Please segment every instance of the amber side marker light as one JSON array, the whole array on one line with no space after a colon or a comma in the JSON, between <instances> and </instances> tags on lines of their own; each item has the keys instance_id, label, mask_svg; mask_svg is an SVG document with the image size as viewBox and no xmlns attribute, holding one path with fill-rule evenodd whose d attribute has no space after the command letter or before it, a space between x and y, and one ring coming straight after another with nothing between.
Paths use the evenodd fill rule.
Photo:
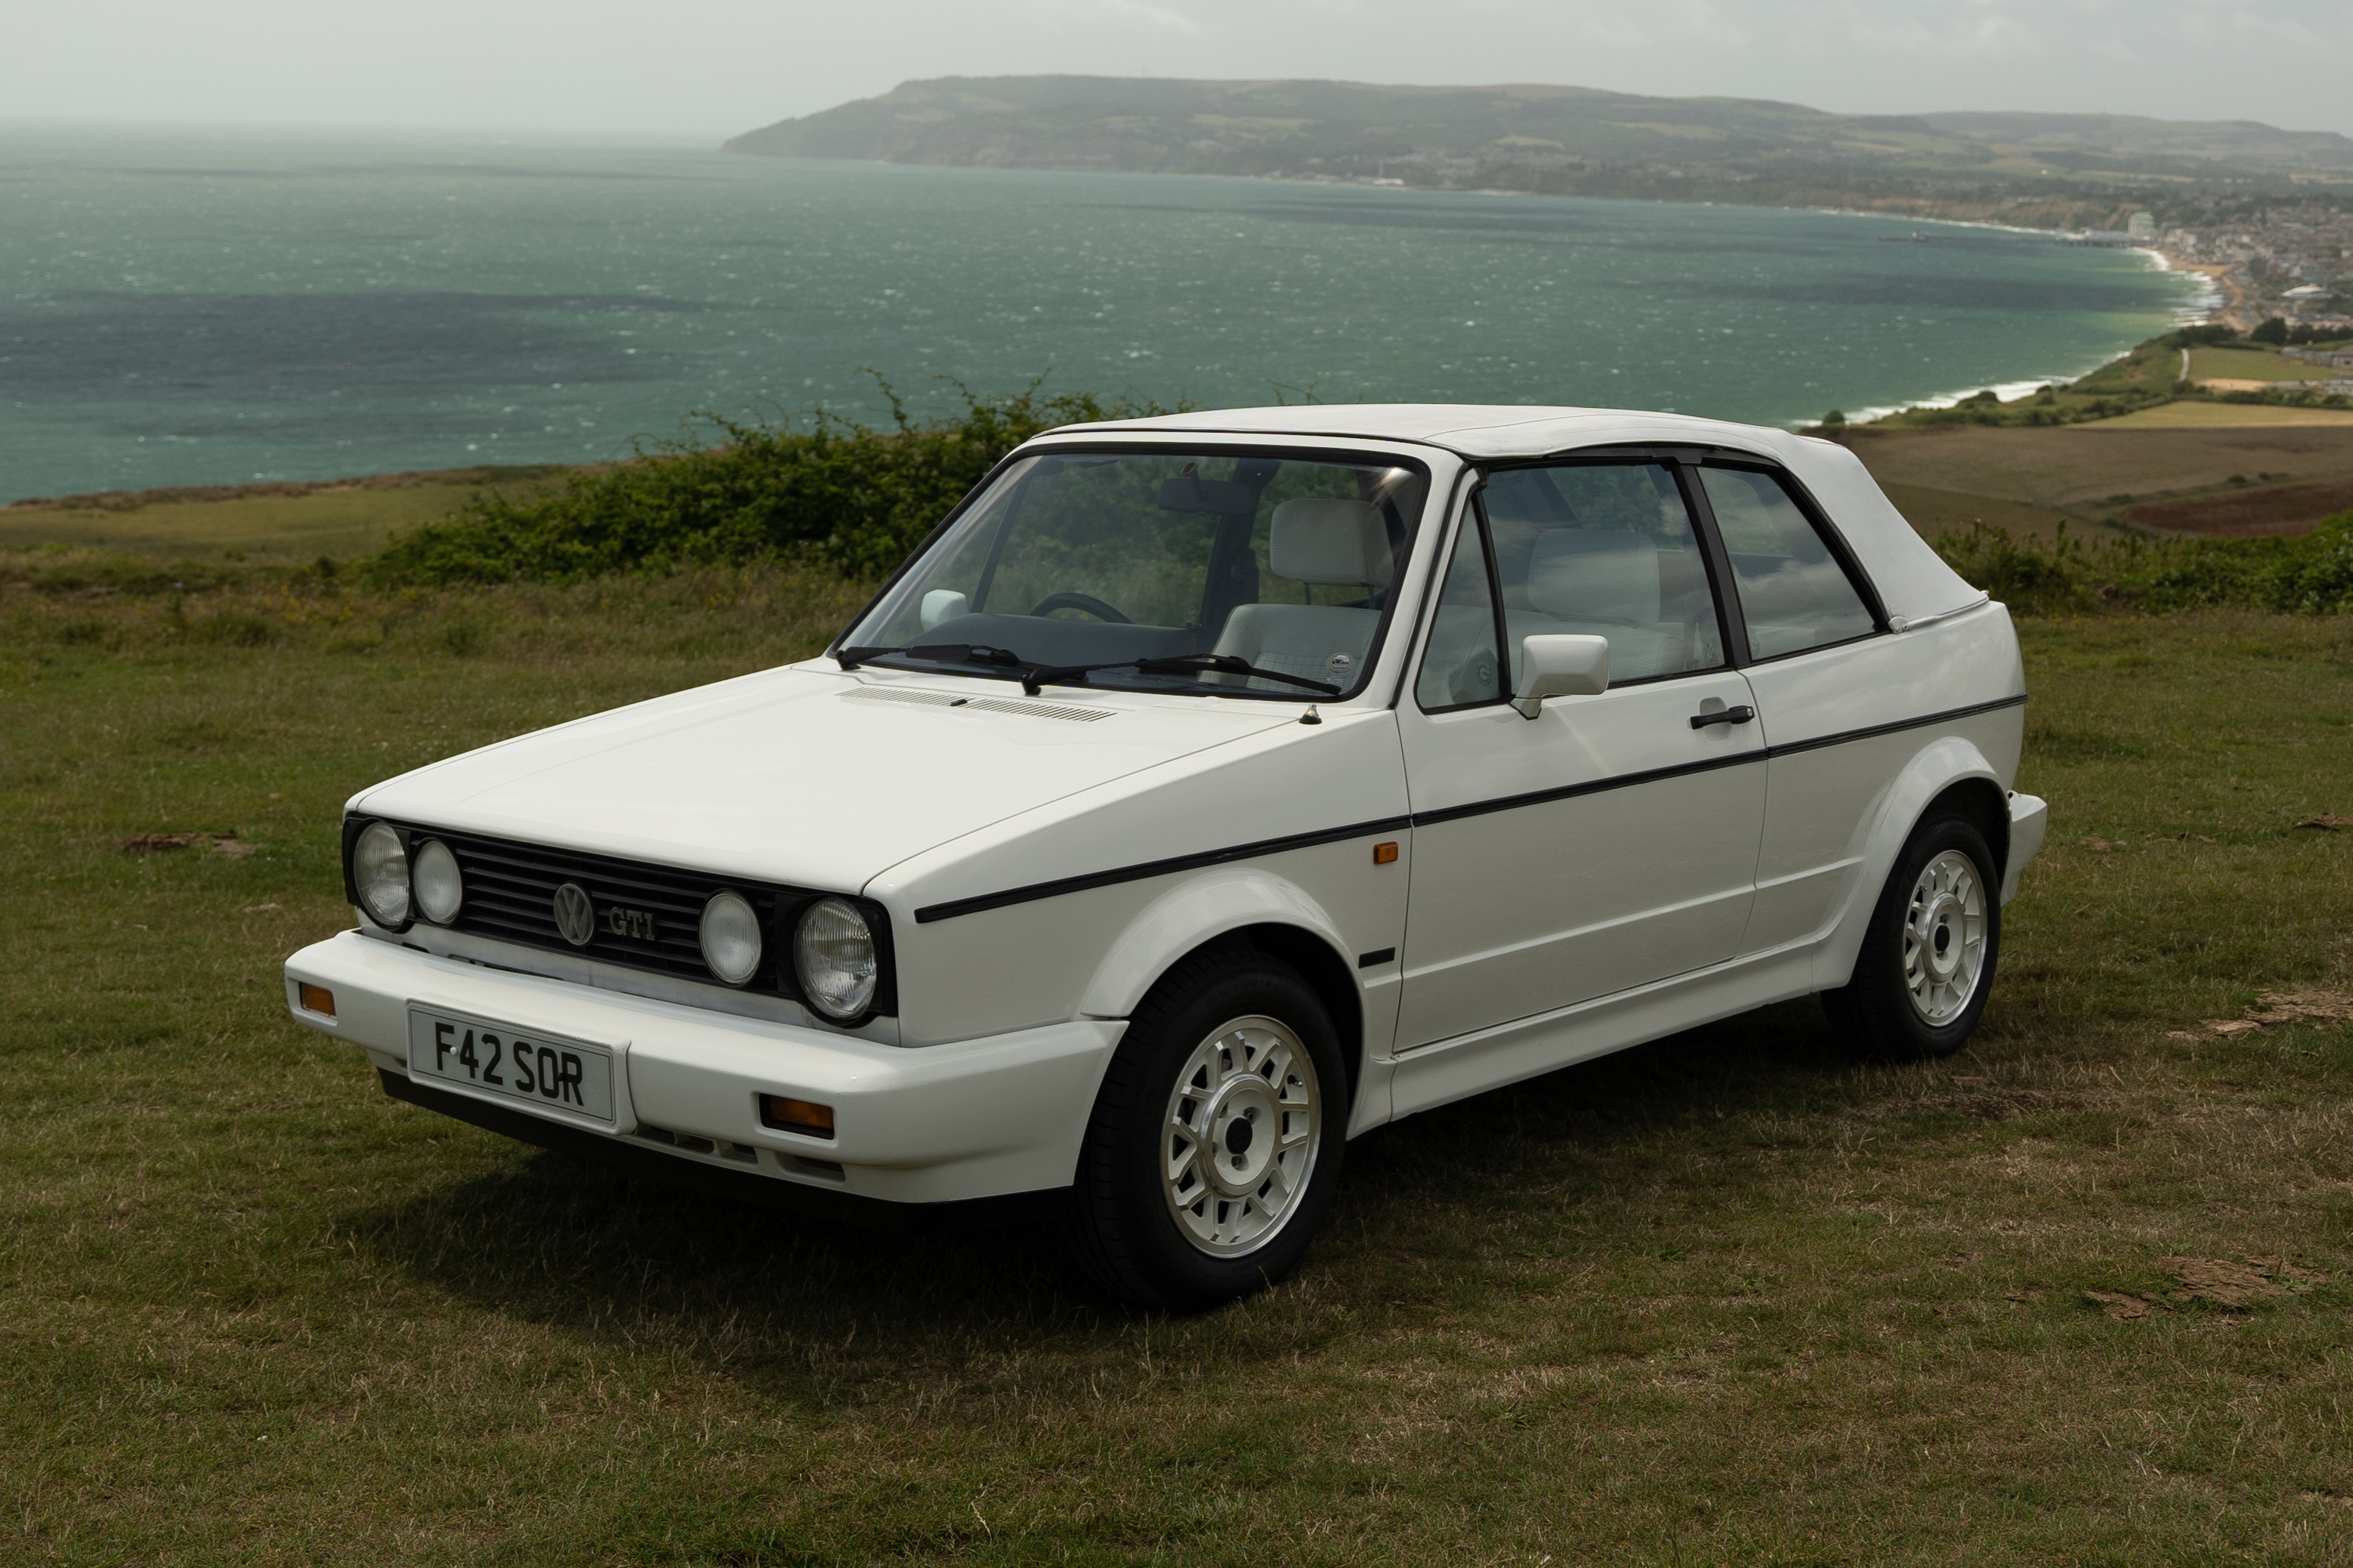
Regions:
<instances>
[{"instance_id":1,"label":"amber side marker light","mask_svg":"<svg viewBox=\"0 0 2353 1568\"><path fill-rule=\"evenodd\" d=\"M330 990L309 983L299 983L298 992L300 1005L305 1010L332 1018L336 1016L334 999Z\"/></svg>"},{"instance_id":2,"label":"amber side marker light","mask_svg":"<svg viewBox=\"0 0 2353 1568\"><path fill-rule=\"evenodd\" d=\"M762 1122L771 1129L792 1131L830 1140L834 1137L834 1112L831 1107L786 1097L765 1094L759 1097Z\"/></svg>"},{"instance_id":3,"label":"amber side marker light","mask_svg":"<svg viewBox=\"0 0 2353 1568\"><path fill-rule=\"evenodd\" d=\"M1385 865L1396 862L1399 857L1399 845L1394 841L1378 843L1374 847L1374 860L1377 865Z\"/></svg>"}]
</instances>

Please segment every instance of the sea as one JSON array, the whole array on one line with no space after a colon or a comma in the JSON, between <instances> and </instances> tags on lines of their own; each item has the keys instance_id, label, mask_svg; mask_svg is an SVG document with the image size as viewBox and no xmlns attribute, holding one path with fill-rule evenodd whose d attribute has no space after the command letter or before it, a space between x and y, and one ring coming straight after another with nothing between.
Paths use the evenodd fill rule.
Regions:
<instances>
[{"instance_id":1,"label":"sea","mask_svg":"<svg viewBox=\"0 0 2353 1568\"><path fill-rule=\"evenodd\" d=\"M111 489L303 479L477 465L606 460L709 429L698 418L888 421L893 396L917 420L1026 387L1208 408L1285 402L1449 401L1659 408L1782 426L2076 376L2200 309L2197 283L2137 250L2069 247L2033 233L1849 214L1190 176L943 168L745 157L688 142L20 125L0 127L0 500Z\"/></svg>"}]
</instances>

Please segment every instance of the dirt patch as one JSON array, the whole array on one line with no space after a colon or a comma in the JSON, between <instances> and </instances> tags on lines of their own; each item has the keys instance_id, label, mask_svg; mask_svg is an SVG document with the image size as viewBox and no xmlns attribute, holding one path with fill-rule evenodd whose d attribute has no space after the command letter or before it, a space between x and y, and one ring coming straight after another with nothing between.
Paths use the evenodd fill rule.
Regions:
<instances>
[{"instance_id":1,"label":"dirt patch","mask_svg":"<svg viewBox=\"0 0 2353 1568\"><path fill-rule=\"evenodd\" d=\"M2245 1257L2236 1260L2180 1256L2159 1258L2159 1264L2181 1287L2162 1294L2085 1290L2083 1297L2116 1321L2128 1321L2147 1317L2153 1310L2177 1311L2187 1302L2202 1301L2227 1308L2243 1307L2263 1300L2285 1298L2306 1292L2327 1280L2326 1275L2295 1268L2278 1257Z\"/></svg>"},{"instance_id":2,"label":"dirt patch","mask_svg":"<svg viewBox=\"0 0 2353 1568\"><path fill-rule=\"evenodd\" d=\"M2263 1298L2287 1297L2326 1281L2326 1276L2295 1268L2278 1258L2247 1258L2240 1261L2187 1257L2168 1257L2158 1261L2184 1288L2172 1295L2177 1299L2207 1300L2222 1306L2241 1306Z\"/></svg>"},{"instance_id":3,"label":"dirt patch","mask_svg":"<svg viewBox=\"0 0 2353 1568\"><path fill-rule=\"evenodd\" d=\"M2266 1026L2297 1023L2335 1023L2353 1021L2353 994L2322 990L2263 993L2255 1006L2239 1019L2204 1019L2204 1027L2213 1035L2227 1037L2250 1033ZM2175 1031L2175 1037L2197 1037L2186 1032Z\"/></svg>"},{"instance_id":4,"label":"dirt patch","mask_svg":"<svg viewBox=\"0 0 2353 1568\"><path fill-rule=\"evenodd\" d=\"M2322 815L2301 820L2295 825L2297 828L2316 829L2325 831L2332 831L2353 828L2353 816Z\"/></svg>"},{"instance_id":5,"label":"dirt patch","mask_svg":"<svg viewBox=\"0 0 2353 1568\"><path fill-rule=\"evenodd\" d=\"M120 841L120 847L126 853L142 855L193 849L207 850L233 858L241 858L254 852L256 847L233 836L197 832L167 832L135 836Z\"/></svg>"},{"instance_id":6,"label":"dirt patch","mask_svg":"<svg viewBox=\"0 0 2353 1568\"><path fill-rule=\"evenodd\" d=\"M2353 480L2235 489L2202 497L2133 507L2121 514L2131 522L2168 531L2219 536L2233 536L2296 532L2338 512L2353 510Z\"/></svg>"}]
</instances>

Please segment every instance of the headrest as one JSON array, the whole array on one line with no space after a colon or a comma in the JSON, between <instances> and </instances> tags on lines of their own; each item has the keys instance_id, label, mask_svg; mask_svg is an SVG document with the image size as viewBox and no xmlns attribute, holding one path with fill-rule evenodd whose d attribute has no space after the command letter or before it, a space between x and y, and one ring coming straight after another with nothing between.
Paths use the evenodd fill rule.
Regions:
<instances>
[{"instance_id":1,"label":"headrest","mask_svg":"<svg viewBox=\"0 0 2353 1568\"><path fill-rule=\"evenodd\" d=\"M1537 536L1530 560L1527 586L1529 604L1538 611L1564 619L1651 624L1660 619L1660 576L1657 546L1649 537L1629 530L1553 529Z\"/></svg>"},{"instance_id":2,"label":"headrest","mask_svg":"<svg viewBox=\"0 0 2353 1568\"><path fill-rule=\"evenodd\" d=\"M1391 552L1379 510L1361 500L1334 498L1297 498L1282 503L1274 509L1270 526L1269 557L1271 569L1278 575L1310 584L1368 585L1377 591L1388 587L1392 574Z\"/></svg>"}]
</instances>

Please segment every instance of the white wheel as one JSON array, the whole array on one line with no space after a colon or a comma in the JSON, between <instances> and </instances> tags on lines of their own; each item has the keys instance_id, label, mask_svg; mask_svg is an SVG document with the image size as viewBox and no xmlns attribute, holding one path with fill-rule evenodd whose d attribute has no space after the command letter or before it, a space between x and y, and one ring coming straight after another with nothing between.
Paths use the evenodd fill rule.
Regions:
<instances>
[{"instance_id":1,"label":"white wheel","mask_svg":"<svg viewBox=\"0 0 2353 1568\"><path fill-rule=\"evenodd\" d=\"M1323 1136L1323 1100L1314 1060L1291 1027L1272 1016L1252 1016L1229 1020L1200 1043L1182 1065L1166 1103L1163 1193L1179 1232L1197 1250L1214 1258L1235 1258L1256 1250L1271 1241L1295 1212L1313 1175Z\"/></svg>"},{"instance_id":2,"label":"white wheel","mask_svg":"<svg viewBox=\"0 0 2353 1568\"><path fill-rule=\"evenodd\" d=\"M1918 874L1907 902L1903 938L1903 973L1907 994L1916 1015L1930 1027L1942 1027L1959 1016L1974 997L1983 973L1987 932L1985 886L1969 857L1949 848L1931 858Z\"/></svg>"}]
</instances>

